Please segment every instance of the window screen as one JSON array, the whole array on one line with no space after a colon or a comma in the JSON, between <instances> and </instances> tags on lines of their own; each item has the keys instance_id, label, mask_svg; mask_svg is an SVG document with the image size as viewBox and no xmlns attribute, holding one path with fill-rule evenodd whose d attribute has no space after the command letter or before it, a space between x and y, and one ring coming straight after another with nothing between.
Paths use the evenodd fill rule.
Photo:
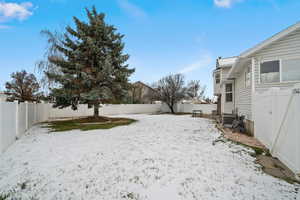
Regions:
<instances>
[{"instance_id":1,"label":"window screen","mask_svg":"<svg viewBox=\"0 0 300 200\"><path fill-rule=\"evenodd\" d=\"M276 61L270 61L262 63L261 62L260 71L260 79L261 83L268 83L279 82L280 80L280 61L278 60Z\"/></svg>"},{"instance_id":2,"label":"window screen","mask_svg":"<svg viewBox=\"0 0 300 200\"><path fill-rule=\"evenodd\" d=\"M283 60L282 63L282 81L300 81L300 59L295 59L291 60Z\"/></svg>"}]
</instances>

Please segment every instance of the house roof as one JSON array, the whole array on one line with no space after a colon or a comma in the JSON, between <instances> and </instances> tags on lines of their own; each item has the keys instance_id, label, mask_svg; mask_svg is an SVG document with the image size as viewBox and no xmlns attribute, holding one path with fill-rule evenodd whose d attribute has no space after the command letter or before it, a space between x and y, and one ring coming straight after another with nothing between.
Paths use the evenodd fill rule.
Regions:
<instances>
[{"instance_id":1,"label":"house roof","mask_svg":"<svg viewBox=\"0 0 300 200\"><path fill-rule=\"evenodd\" d=\"M217 61L218 63L218 67L224 67L231 66L236 62L237 58L236 56L234 57L220 58L219 57Z\"/></svg>"},{"instance_id":2,"label":"house roof","mask_svg":"<svg viewBox=\"0 0 300 200\"><path fill-rule=\"evenodd\" d=\"M249 49L245 51L241 54L240 53L239 57L248 57L252 55L258 51L281 39L291 33L299 29L300 27L300 22L297 22L297 23L291 26L290 26L282 31L276 34L260 43Z\"/></svg>"},{"instance_id":3,"label":"house roof","mask_svg":"<svg viewBox=\"0 0 300 200\"><path fill-rule=\"evenodd\" d=\"M132 84L136 85L139 84L144 86L145 87L146 87L154 91L155 91L155 89L140 81L138 81Z\"/></svg>"},{"instance_id":4,"label":"house roof","mask_svg":"<svg viewBox=\"0 0 300 200\"><path fill-rule=\"evenodd\" d=\"M240 63L243 63L246 59L250 57L254 54L268 46L279 40L293 32L299 29L300 29L300 22L297 22L297 23L287 28L280 32L265 40L251 48L245 51L238 56L235 63L234 63L232 68L229 73L229 78L232 78L234 73L240 65Z\"/></svg>"}]
</instances>

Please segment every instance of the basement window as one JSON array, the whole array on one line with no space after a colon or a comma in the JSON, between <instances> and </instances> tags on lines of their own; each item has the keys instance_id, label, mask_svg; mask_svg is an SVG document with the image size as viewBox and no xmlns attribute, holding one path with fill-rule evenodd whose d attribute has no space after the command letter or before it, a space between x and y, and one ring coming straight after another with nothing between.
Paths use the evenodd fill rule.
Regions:
<instances>
[{"instance_id":1,"label":"basement window","mask_svg":"<svg viewBox=\"0 0 300 200\"><path fill-rule=\"evenodd\" d=\"M278 60L274 60L276 61L269 61L261 63L260 68L260 82L263 83L269 83L280 82L280 61Z\"/></svg>"},{"instance_id":2,"label":"basement window","mask_svg":"<svg viewBox=\"0 0 300 200\"><path fill-rule=\"evenodd\" d=\"M230 84L226 84L225 89L225 93L226 97L225 98L226 102L232 102L233 98L233 94L232 85L230 82Z\"/></svg>"}]
</instances>

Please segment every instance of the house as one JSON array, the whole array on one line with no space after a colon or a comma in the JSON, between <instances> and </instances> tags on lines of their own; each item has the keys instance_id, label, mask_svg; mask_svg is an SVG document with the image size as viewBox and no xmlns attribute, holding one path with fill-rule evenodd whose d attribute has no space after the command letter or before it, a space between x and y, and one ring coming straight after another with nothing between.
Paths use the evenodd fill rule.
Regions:
<instances>
[{"instance_id":1,"label":"house","mask_svg":"<svg viewBox=\"0 0 300 200\"><path fill-rule=\"evenodd\" d=\"M242 53L238 56L229 58L218 58L216 68L213 72L214 82L214 95L218 97L218 111L224 121L226 121L226 117L236 113L240 116L245 116L245 122L248 133L255 134L254 126L255 120L253 116L254 105L253 98L256 93L263 92L273 87L277 87L281 90L290 89L294 87L294 85L300 82L300 23L297 23L284 30Z\"/></svg>"},{"instance_id":2,"label":"house","mask_svg":"<svg viewBox=\"0 0 300 200\"><path fill-rule=\"evenodd\" d=\"M227 87L232 86L233 81L227 79L228 77L229 72L236 61L238 57L221 58L220 56L217 60L216 64L216 68L213 72L214 82L214 94L217 98L218 105L217 107L217 111L219 115L232 114L234 106L233 102L233 98L232 89L228 88L227 89L232 93L228 92L226 93L225 88L227 84Z\"/></svg>"},{"instance_id":3,"label":"house","mask_svg":"<svg viewBox=\"0 0 300 200\"><path fill-rule=\"evenodd\" d=\"M7 97L7 96L4 92L0 92L0 102L6 101Z\"/></svg>"},{"instance_id":4,"label":"house","mask_svg":"<svg viewBox=\"0 0 300 200\"><path fill-rule=\"evenodd\" d=\"M133 103L147 104L151 104L155 102L155 96L156 90L144 83L140 81L138 81L132 84L132 88L130 94L132 102Z\"/></svg>"}]
</instances>

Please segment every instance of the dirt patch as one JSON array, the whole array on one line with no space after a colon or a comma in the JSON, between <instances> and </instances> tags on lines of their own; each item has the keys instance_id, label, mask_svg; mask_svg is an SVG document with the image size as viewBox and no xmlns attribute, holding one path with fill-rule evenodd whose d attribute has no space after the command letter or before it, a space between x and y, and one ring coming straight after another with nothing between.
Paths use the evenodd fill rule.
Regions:
<instances>
[{"instance_id":1,"label":"dirt patch","mask_svg":"<svg viewBox=\"0 0 300 200\"><path fill-rule=\"evenodd\" d=\"M233 133L231 129L227 128L220 127L222 126L218 124L217 123L217 128L223 132L223 136L227 139L234 141L238 143L241 143L250 147L258 148L264 150L262 151L267 151L267 148L259 141L255 138L251 136L245 135L247 134L237 133Z\"/></svg>"},{"instance_id":2,"label":"dirt patch","mask_svg":"<svg viewBox=\"0 0 300 200\"><path fill-rule=\"evenodd\" d=\"M295 177L295 174L288 168L279 160L276 158L268 156L260 155L259 155L255 161L256 163L261 165L264 172L274 177L279 178L285 180L290 183L300 183Z\"/></svg>"},{"instance_id":3,"label":"dirt patch","mask_svg":"<svg viewBox=\"0 0 300 200\"><path fill-rule=\"evenodd\" d=\"M136 120L127 118L113 118L101 116L96 118L92 117L79 118L70 120L64 120L52 121L45 124L47 124L45 127L50 129L52 133L53 132L69 131L70 130L79 129L83 131L99 129L109 129L117 126L128 125L134 122L136 122Z\"/></svg>"},{"instance_id":4,"label":"dirt patch","mask_svg":"<svg viewBox=\"0 0 300 200\"><path fill-rule=\"evenodd\" d=\"M256 157L255 163L256 163L262 166L262 170L266 173L274 177L282 179L288 182L289 183L300 183L295 174L286 166L279 160L276 158L272 157L272 156L267 148L255 138L244 134L238 133L234 133L228 128L223 128L220 124L216 124L216 127L223 133L222 136L213 142L213 145L218 142L224 142L224 143L229 140L230 141L235 143L236 144L245 146L251 148L256 152L252 155Z\"/></svg>"}]
</instances>

